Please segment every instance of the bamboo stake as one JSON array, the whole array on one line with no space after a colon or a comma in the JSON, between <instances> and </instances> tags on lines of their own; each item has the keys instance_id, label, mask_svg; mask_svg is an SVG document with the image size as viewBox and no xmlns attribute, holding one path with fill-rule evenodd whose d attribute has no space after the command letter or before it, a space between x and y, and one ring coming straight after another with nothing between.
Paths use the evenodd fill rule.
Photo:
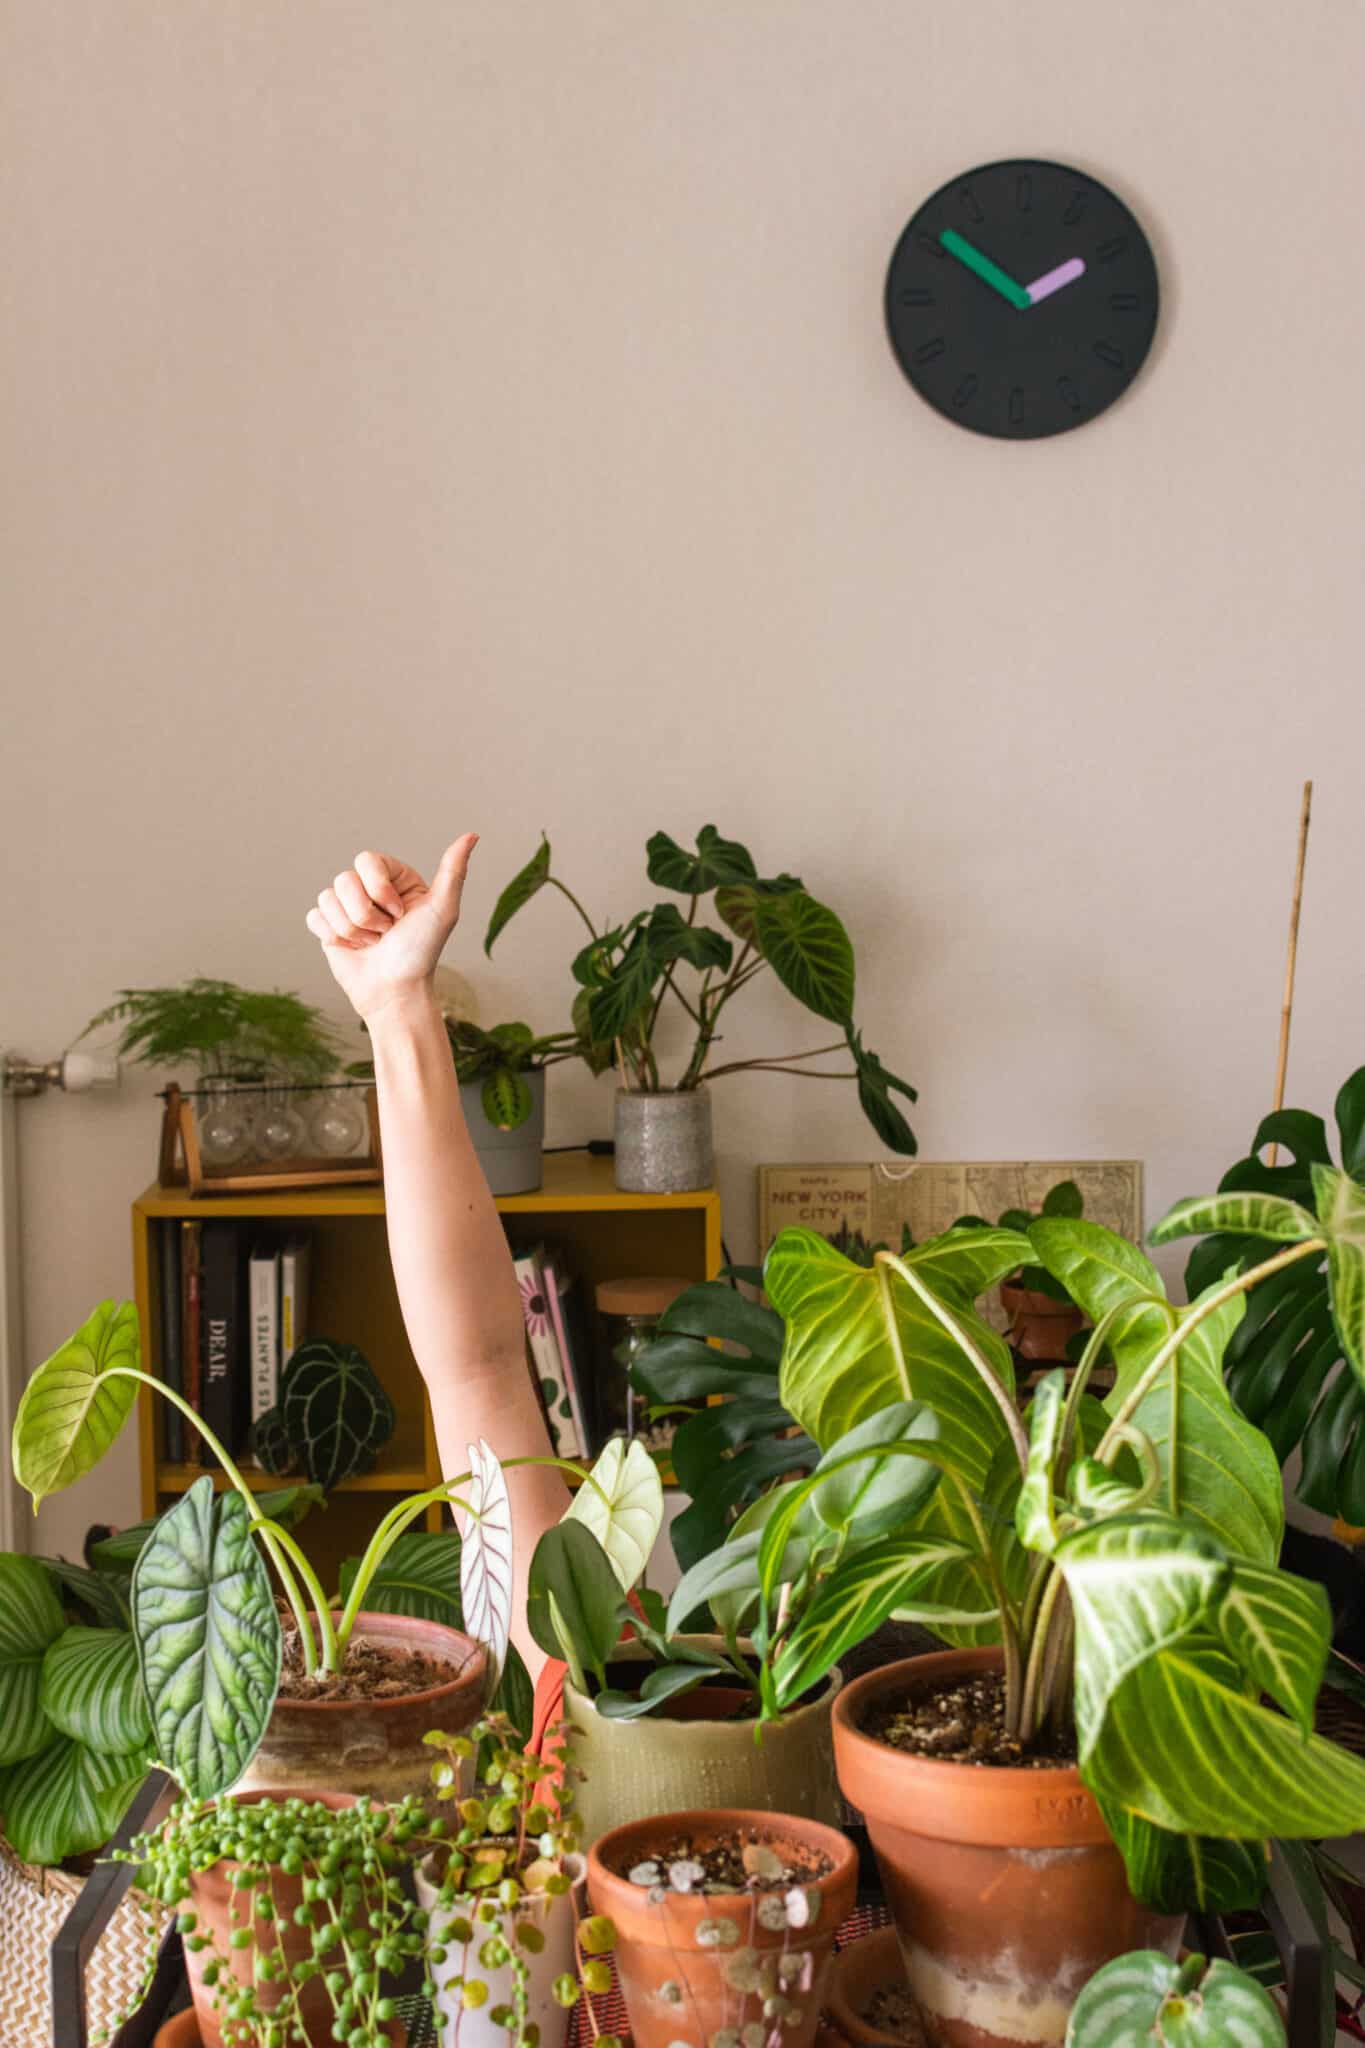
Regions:
<instances>
[{"instance_id":1,"label":"bamboo stake","mask_svg":"<svg viewBox=\"0 0 1365 2048\"><path fill-rule=\"evenodd\" d=\"M1285 1093L1295 979L1298 936L1303 890L1307 843L1311 817L1312 779L1304 783L1299 830L1295 877L1291 909L1285 980L1281 1014L1275 1089L1273 1107L1278 1112L1283 1106ZM1269 1164L1273 1167L1278 1159L1278 1142L1271 1146Z\"/></svg>"}]
</instances>

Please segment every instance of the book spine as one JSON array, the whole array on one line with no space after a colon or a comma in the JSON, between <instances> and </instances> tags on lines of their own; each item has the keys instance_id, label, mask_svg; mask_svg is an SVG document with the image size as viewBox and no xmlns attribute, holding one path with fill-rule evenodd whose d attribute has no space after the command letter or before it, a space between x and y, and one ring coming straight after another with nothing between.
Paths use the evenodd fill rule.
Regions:
<instances>
[{"instance_id":1,"label":"book spine","mask_svg":"<svg viewBox=\"0 0 1365 2048\"><path fill-rule=\"evenodd\" d=\"M184 1395L179 1223L173 1218L159 1220L157 1229L159 1257L161 1376L168 1388ZM185 1422L181 1411L171 1403L165 1403L163 1422L165 1456L169 1462L181 1463L185 1455Z\"/></svg>"},{"instance_id":2,"label":"book spine","mask_svg":"<svg viewBox=\"0 0 1365 2048\"><path fill-rule=\"evenodd\" d=\"M309 1247L306 1241L298 1241L285 1246L281 1259L280 1292L280 1368L287 1364L293 1352L306 1339L309 1266Z\"/></svg>"},{"instance_id":3,"label":"book spine","mask_svg":"<svg viewBox=\"0 0 1365 2048\"><path fill-rule=\"evenodd\" d=\"M548 1308L562 1366L564 1389L570 1405L573 1427L577 1437L578 1450L565 1455L587 1455L590 1437L585 1421L584 1407L578 1376L578 1363L569 1336L565 1311L567 1284L557 1261L545 1258L542 1264Z\"/></svg>"},{"instance_id":4,"label":"book spine","mask_svg":"<svg viewBox=\"0 0 1365 2048\"><path fill-rule=\"evenodd\" d=\"M565 1370L554 1333L544 1276L538 1259L533 1253L516 1256L514 1265L521 1297L534 1378L539 1392L553 1448L558 1456L579 1457L583 1448L575 1428L572 1407L565 1388Z\"/></svg>"},{"instance_id":5,"label":"book spine","mask_svg":"<svg viewBox=\"0 0 1365 2048\"><path fill-rule=\"evenodd\" d=\"M236 1226L227 1222L213 1222L202 1225L203 1315L202 1393L201 1410L206 1426L230 1454L238 1448L241 1436L243 1372L246 1350L242 1325L239 1246Z\"/></svg>"},{"instance_id":6,"label":"book spine","mask_svg":"<svg viewBox=\"0 0 1365 2048\"><path fill-rule=\"evenodd\" d=\"M280 1350L279 1292L280 1256L278 1252L258 1247L252 1251L249 1266L250 1416L253 1425L277 1403Z\"/></svg>"},{"instance_id":7,"label":"book spine","mask_svg":"<svg viewBox=\"0 0 1365 2048\"><path fill-rule=\"evenodd\" d=\"M202 1414L202 1284L200 1223L186 1220L181 1226L182 1342L184 1392L187 1402L196 1413ZM187 1423L185 1434L185 1458L203 1460L202 1440L197 1430Z\"/></svg>"}]
</instances>

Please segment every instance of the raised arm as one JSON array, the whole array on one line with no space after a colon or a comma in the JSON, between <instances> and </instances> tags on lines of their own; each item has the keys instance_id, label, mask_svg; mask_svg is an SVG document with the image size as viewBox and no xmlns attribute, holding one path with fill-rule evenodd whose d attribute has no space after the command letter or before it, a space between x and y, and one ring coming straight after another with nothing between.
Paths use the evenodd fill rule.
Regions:
<instances>
[{"instance_id":1,"label":"raised arm","mask_svg":"<svg viewBox=\"0 0 1365 2048\"><path fill-rule=\"evenodd\" d=\"M549 1453L550 1443L525 1363L523 1320L510 1251L463 1118L452 1055L431 982L435 966L458 920L462 890L476 835L466 834L448 846L429 887L415 870L388 856L366 851L324 891L306 918L337 980L370 1031L377 1082L390 1253L405 1325L428 1392L443 1471L450 1476L467 1469L467 1445L482 1436L502 1459ZM528 1467L507 1475L514 1517L514 1639L534 1676L544 1660L525 1628L527 1569L538 1536L562 1514L569 1497L557 1471Z\"/></svg>"}]
</instances>

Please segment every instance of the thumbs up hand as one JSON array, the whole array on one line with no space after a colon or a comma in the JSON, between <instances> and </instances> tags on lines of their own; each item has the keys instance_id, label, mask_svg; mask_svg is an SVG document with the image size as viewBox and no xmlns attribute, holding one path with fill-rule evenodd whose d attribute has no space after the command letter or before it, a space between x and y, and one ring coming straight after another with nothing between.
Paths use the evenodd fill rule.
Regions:
<instances>
[{"instance_id":1,"label":"thumbs up hand","mask_svg":"<svg viewBox=\"0 0 1365 2048\"><path fill-rule=\"evenodd\" d=\"M466 832L446 848L429 885L416 870L392 856L365 850L323 890L305 918L309 930L317 937L334 976L359 1015L368 1022L390 1003L426 986L458 920L465 877L478 835Z\"/></svg>"}]
</instances>

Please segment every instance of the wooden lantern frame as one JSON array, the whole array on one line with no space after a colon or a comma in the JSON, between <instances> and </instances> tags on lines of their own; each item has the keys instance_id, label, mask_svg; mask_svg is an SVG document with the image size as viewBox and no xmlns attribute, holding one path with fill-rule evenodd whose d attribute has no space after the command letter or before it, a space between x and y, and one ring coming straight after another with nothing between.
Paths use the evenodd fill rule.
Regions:
<instances>
[{"instance_id":1,"label":"wooden lantern frame","mask_svg":"<svg viewBox=\"0 0 1365 2048\"><path fill-rule=\"evenodd\" d=\"M364 1092L369 1143L366 1153L332 1161L317 1157L303 1157L293 1164L274 1162L235 1167L222 1172L205 1167L199 1142L194 1100L173 1083L163 1092L164 1110L159 1147L158 1182L162 1188L186 1187L193 1196L234 1195L265 1190L282 1190L339 1185L379 1184L383 1177L376 1089L372 1083Z\"/></svg>"}]
</instances>

